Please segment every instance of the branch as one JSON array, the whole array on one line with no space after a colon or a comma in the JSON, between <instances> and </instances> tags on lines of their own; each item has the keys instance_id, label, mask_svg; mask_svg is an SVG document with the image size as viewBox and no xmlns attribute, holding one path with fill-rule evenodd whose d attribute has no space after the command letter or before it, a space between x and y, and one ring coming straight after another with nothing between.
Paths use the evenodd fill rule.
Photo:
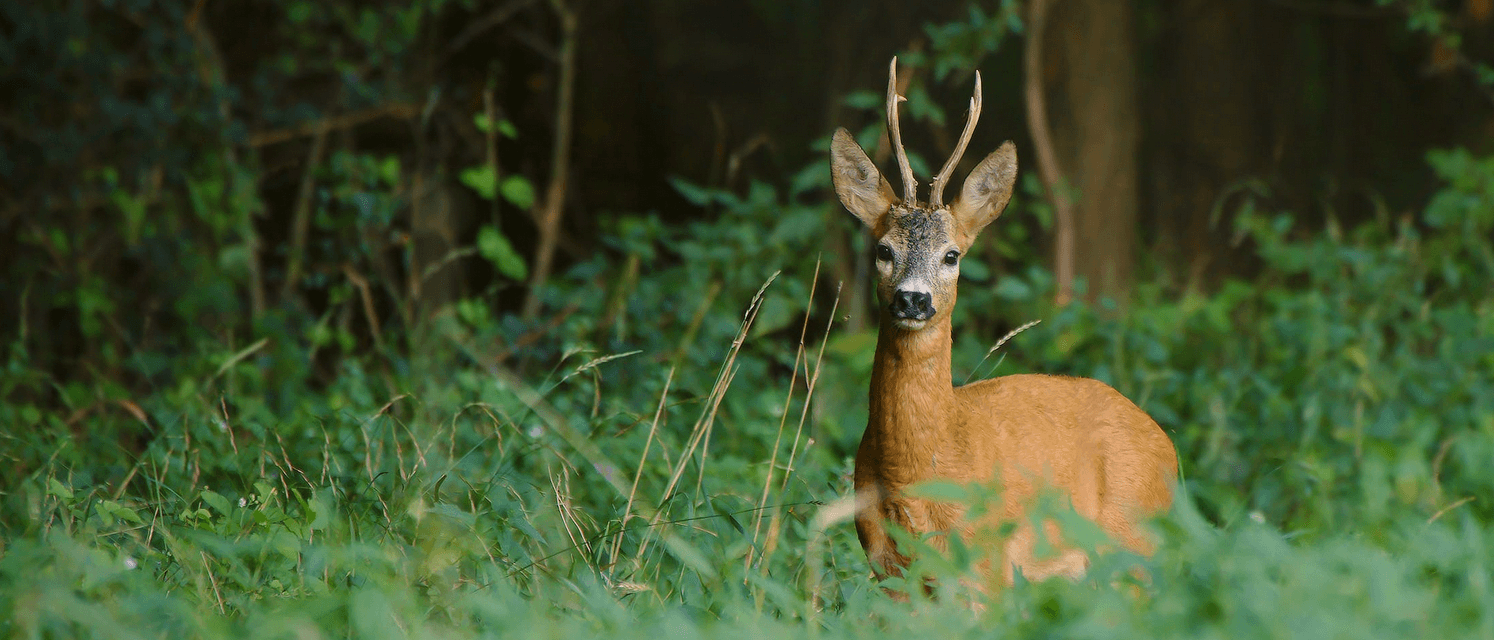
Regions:
<instances>
[{"instance_id":1,"label":"branch","mask_svg":"<svg viewBox=\"0 0 1494 640\"><path fill-rule=\"evenodd\" d=\"M1060 188L1064 180L1053 145L1051 128L1047 118L1043 86L1042 39L1050 0L1033 0L1029 17L1027 37L1024 48L1024 90L1030 133L1033 139L1041 181L1053 204L1055 215L1055 274L1058 290L1054 301L1061 306L1068 304L1073 294L1075 232L1073 206L1064 190Z\"/></svg>"},{"instance_id":2,"label":"branch","mask_svg":"<svg viewBox=\"0 0 1494 640\"><path fill-rule=\"evenodd\" d=\"M291 229L291 243L286 276L281 289L280 298L283 302L295 289L300 278L311 214L311 200L314 190L314 172L324 154L329 130L324 125L317 132L306 161L298 194Z\"/></svg>"},{"instance_id":3,"label":"branch","mask_svg":"<svg viewBox=\"0 0 1494 640\"><path fill-rule=\"evenodd\" d=\"M522 308L522 318L532 319L538 314L540 303L539 292L545 284L551 271L563 209L572 130L572 115L576 65L577 31L577 15L565 6L564 0L552 0L552 4L560 20L562 31L559 88L556 111L556 132L552 154L553 160L550 180L543 206L535 262L526 298Z\"/></svg>"},{"instance_id":4,"label":"branch","mask_svg":"<svg viewBox=\"0 0 1494 640\"><path fill-rule=\"evenodd\" d=\"M260 147L292 140L301 137L317 135L324 130L333 131L355 127L385 117L409 119L420 115L422 110L420 105L395 103L333 117L310 121L288 128L251 133L246 143L252 147Z\"/></svg>"},{"instance_id":5,"label":"branch","mask_svg":"<svg viewBox=\"0 0 1494 640\"><path fill-rule=\"evenodd\" d=\"M483 16L469 23L466 29L452 39L443 56L449 57L457 52L488 30L503 23L523 9L534 3L535 0L510 0L510 2L495 8Z\"/></svg>"}]
</instances>

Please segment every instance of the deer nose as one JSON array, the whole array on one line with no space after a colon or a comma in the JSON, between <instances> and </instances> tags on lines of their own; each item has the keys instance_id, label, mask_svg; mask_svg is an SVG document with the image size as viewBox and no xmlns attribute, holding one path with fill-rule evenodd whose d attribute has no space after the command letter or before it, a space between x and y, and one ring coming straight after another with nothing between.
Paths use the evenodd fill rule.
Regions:
<instances>
[{"instance_id":1,"label":"deer nose","mask_svg":"<svg viewBox=\"0 0 1494 640\"><path fill-rule=\"evenodd\" d=\"M926 320L932 317L935 312L930 293L899 290L894 293L890 309L895 318L913 320Z\"/></svg>"}]
</instances>

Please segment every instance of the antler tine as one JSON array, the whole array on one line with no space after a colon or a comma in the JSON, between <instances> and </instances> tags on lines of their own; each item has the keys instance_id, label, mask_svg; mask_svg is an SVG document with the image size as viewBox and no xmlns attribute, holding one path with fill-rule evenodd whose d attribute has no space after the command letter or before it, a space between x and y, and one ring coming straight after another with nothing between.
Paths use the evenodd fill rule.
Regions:
<instances>
[{"instance_id":1,"label":"antler tine","mask_svg":"<svg viewBox=\"0 0 1494 640\"><path fill-rule=\"evenodd\" d=\"M896 81L897 59L893 57L889 70L889 79L887 93L887 119L889 132L900 170L904 187L904 203L911 205L916 204L916 191L917 185L903 145L901 141L898 114L898 103L907 99L897 93Z\"/></svg>"},{"instance_id":2,"label":"antler tine","mask_svg":"<svg viewBox=\"0 0 1494 640\"><path fill-rule=\"evenodd\" d=\"M982 95L981 77L977 70L975 78L974 94L970 102L970 110L966 125L951 156L941 170L932 183L930 204L935 207L943 207L942 192L954 169L962 157L971 138L981 111Z\"/></svg>"}]
</instances>

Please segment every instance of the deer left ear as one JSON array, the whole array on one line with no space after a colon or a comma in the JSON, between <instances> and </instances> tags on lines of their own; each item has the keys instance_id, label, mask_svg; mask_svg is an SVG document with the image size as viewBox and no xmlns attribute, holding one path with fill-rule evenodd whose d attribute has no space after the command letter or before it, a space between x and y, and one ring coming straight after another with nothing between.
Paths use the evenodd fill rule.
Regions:
<instances>
[{"instance_id":1,"label":"deer left ear","mask_svg":"<svg viewBox=\"0 0 1494 640\"><path fill-rule=\"evenodd\" d=\"M968 248L980 231L999 216L1007 205L1012 194L1017 172L1017 161L1015 145L1011 141L1007 141L980 162L965 180L959 197L949 208L959 226L961 246Z\"/></svg>"},{"instance_id":2,"label":"deer left ear","mask_svg":"<svg viewBox=\"0 0 1494 640\"><path fill-rule=\"evenodd\" d=\"M831 147L831 159L832 179L836 192L845 208L869 228L876 230L889 209L897 200L888 181L882 176L873 163L847 130L840 128L833 135Z\"/></svg>"}]
</instances>

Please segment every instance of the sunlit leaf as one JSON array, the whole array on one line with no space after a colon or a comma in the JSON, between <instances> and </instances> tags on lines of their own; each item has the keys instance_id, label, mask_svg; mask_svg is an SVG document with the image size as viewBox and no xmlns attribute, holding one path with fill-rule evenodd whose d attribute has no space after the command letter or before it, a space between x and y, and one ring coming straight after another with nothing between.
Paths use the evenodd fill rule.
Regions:
<instances>
[{"instance_id":1,"label":"sunlit leaf","mask_svg":"<svg viewBox=\"0 0 1494 640\"><path fill-rule=\"evenodd\" d=\"M491 225L487 225L480 229L477 244L479 253L493 264L501 274L513 280L521 281L527 278L527 265L508 240L497 228Z\"/></svg>"}]
</instances>

